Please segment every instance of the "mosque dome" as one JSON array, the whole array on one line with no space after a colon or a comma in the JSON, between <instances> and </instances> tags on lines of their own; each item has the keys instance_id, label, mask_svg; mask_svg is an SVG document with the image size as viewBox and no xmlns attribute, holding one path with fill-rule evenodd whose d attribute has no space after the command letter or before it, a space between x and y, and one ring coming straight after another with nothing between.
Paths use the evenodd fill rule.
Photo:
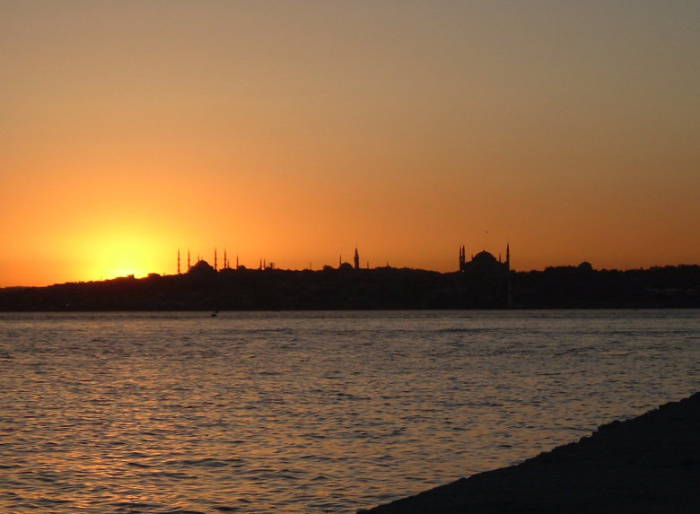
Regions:
<instances>
[{"instance_id":1,"label":"mosque dome","mask_svg":"<svg viewBox=\"0 0 700 514\"><path fill-rule=\"evenodd\" d=\"M214 273L217 271L213 267L204 260L200 260L194 265L190 268L189 272L195 274L201 274Z\"/></svg>"},{"instance_id":2,"label":"mosque dome","mask_svg":"<svg viewBox=\"0 0 700 514\"><path fill-rule=\"evenodd\" d=\"M489 265L494 263L498 263L497 259L490 253L486 251L482 251L473 256L472 262L476 264L482 264Z\"/></svg>"}]
</instances>

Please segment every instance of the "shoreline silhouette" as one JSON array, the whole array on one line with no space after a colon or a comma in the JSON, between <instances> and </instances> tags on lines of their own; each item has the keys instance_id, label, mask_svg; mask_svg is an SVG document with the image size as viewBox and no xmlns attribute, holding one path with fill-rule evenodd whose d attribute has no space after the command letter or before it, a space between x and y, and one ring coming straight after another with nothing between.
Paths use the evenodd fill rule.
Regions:
<instances>
[{"instance_id":1,"label":"shoreline silhouette","mask_svg":"<svg viewBox=\"0 0 700 514\"><path fill-rule=\"evenodd\" d=\"M697 487L697 478L700 474L700 447L697 436L700 431L700 392L685 399L665 404L638 417L601 426L591 435L576 442L561 446L516 465L476 474L413 496L367 510L359 510L358 514L468 513L472 514L559 513L579 514L588 513L694 513L700 511L700 491Z\"/></svg>"},{"instance_id":2,"label":"shoreline silhouette","mask_svg":"<svg viewBox=\"0 0 700 514\"><path fill-rule=\"evenodd\" d=\"M463 309L632 308L700 308L700 265L667 266L632 270L596 270L588 263L572 266L549 267L542 271L513 271L494 259L482 258L473 266L449 273L405 268L382 267L367 269L340 262L338 269L327 266L318 271L281 270L270 267L253 270L242 267L217 270L204 261L199 261L186 273L175 275L160 275L153 273L144 278L124 277L101 281L57 284L43 287L12 287L0 289L0 311L45 311L186 310L220 311L227 310L330 310Z\"/></svg>"}]
</instances>

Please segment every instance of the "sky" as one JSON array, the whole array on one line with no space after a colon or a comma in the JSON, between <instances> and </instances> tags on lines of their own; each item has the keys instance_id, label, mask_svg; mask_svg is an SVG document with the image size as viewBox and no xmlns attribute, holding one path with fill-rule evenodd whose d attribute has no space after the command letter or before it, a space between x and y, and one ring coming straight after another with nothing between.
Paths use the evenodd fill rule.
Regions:
<instances>
[{"instance_id":1,"label":"sky","mask_svg":"<svg viewBox=\"0 0 700 514\"><path fill-rule=\"evenodd\" d=\"M176 271L177 249L212 261L215 247L253 268L261 257L281 268L300 269L351 260L356 245L363 263L451 271L457 269L459 245L465 244L469 254L485 249L496 255L510 243L513 268L525 270L590 261L595 268L631 268L700 262L700 3L695 0L363 1L85 0L0 0L0 286L37 285Z\"/></svg>"}]
</instances>

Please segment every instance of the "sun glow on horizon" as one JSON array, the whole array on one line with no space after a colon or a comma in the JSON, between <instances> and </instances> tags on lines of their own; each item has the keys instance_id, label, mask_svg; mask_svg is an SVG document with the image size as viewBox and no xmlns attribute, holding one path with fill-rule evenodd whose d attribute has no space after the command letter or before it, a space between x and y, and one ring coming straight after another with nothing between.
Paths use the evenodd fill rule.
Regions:
<instances>
[{"instance_id":1,"label":"sun glow on horizon","mask_svg":"<svg viewBox=\"0 0 700 514\"><path fill-rule=\"evenodd\" d=\"M113 232L91 238L87 238L83 244L83 255L86 259L86 264L79 272L81 280L102 280L128 276L143 277L154 272L162 272L161 252L158 241L137 233Z\"/></svg>"},{"instance_id":2,"label":"sun glow on horizon","mask_svg":"<svg viewBox=\"0 0 700 514\"><path fill-rule=\"evenodd\" d=\"M356 244L363 264L455 271L460 244L473 253L484 247L497 256L510 243L514 269L527 270L590 261L595 268L622 269L700 262L700 130L700 67L700 34L697 2L567 2L543 0L537 10L527 3L475 0L471 2L320 2L219 2L106 2L0 2L0 38L4 47L0 104L0 288L177 273L177 250L181 251L181 272L200 256L214 266L214 251L253 269L263 259L285 269L321 268L350 258Z\"/></svg>"}]
</instances>

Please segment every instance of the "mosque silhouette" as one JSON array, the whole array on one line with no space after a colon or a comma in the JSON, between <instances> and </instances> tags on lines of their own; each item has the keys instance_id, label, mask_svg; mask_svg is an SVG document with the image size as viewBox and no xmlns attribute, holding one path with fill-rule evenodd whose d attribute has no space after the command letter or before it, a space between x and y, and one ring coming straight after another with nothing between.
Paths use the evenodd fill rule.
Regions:
<instances>
[{"instance_id":1,"label":"mosque silhouette","mask_svg":"<svg viewBox=\"0 0 700 514\"><path fill-rule=\"evenodd\" d=\"M191 252L187 251L187 271L181 274L181 255L179 249L177 257L178 275L195 287L207 286L210 291L233 290L244 284L256 283L254 296L265 295L270 302L274 296L287 295L287 300L281 301L280 308L308 301L316 308L325 305L354 308L365 306L372 308L392 307L399 305L414 308L428 305L445 308L457 306L467 307L510 308L512 304L510 246L505 247L505 260L483 250L467 258L466 245L459 246L458 270L445 274L432 271L385 266L361 268L359 250L355 247L352 262L344 262L340 255L336 268L326 264L319 270L286 270L276 268L274 263L261 258L256 268L250 269L240 264L237 256L234 267L229 260L227 250L223 252L222 267L219 267L218 250L214 250L213 265L199 257L191 265ZM287 286L298 288L303 298L298 298L298 292L285 291ZM319 302L319 298L326 298L328 303ZM316 299L310 298L313 290ZM291 278L300 274L304 277ZM268 274L269 280L263 279Z\"/></svg>"},{"instance_id":2,"label":"mosque silhouette","mask_svg":"<svg viewBox=\"0 0 700 514\"><path fill-rule=\"evenodd\" d=\"M481 251L474 255L467 262L466 255L466 246L460 246L459 251L458 270L463 273L471 275L507 275L510 271L510 247L507 243L505 262L499 253L498 259L492 254L485 250ZM187 273L201 274L229 270L235 270L248 269L240 265L237 256L235 267L231 266L226 250L224 251L222 268L218 268L218 250L214 249L214 266L198 256L194 265L191 264L191 252L187 250ZM342 261L342 256L339 257L337 270L361 270L359 250L355 247L352 264ZM260 258L257 270L270 270L275 269L275 264ZM179 249L177 255L177 275L181 274L181 254ZM331 268L327 265L323 269ZM368 263L365 269L369 269Z\"/></svg>"},{"instance_id":3,"label":"mosque silhouette","mask_svg":"<svg viewBox=\"0 0 700 514\"><path fill-rule=\"evenodd\" d=\"M0 311L127 310L220 310L441 309L564 308L700 308L700 265L680 265L623 270L594 269L586 260L578 265L548 267L543 270L519 271L512 270L509 244L505 249L505 259L483 250L468 257L464 244L459 249L456 270L446 272L386 266L361 266L359 249L355 249L351 263L338 259L337 267L326 265L319 269L278 269L274 263L260 258L256 268L247 268L236 259L229 261L228 252L214 252L213 266L199 256L193 260L190 251L183 260L178 250L176 275L152 273L143 279L130 276L95 282L72 282L44 287L16 287L0 289Z\"/></svg>"}]
</instances>

